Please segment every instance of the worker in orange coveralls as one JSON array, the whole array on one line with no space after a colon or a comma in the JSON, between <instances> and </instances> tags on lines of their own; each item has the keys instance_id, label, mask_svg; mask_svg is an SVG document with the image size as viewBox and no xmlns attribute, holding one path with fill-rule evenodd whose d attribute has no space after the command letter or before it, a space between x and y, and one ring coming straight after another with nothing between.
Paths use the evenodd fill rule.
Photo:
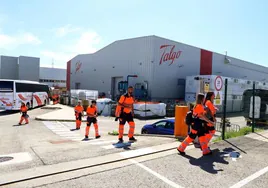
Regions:
<instances>
[{"instance_id":1,"label":"worker in orange coveralls","mask_svg":"<svg viewBox=\"0 0 268 188\"><path fill-rule=\"evenodd\" d=\"M214 92L208 92L206 96L205 105L205 106L207 109L207 116L209 120L214 122L215 124L216 122L216 113L217 109L214 105L213 103L215 96ZM215 132L215 128L214 124L206 123L205 122L205 127L206 131L205 134L207 142L208 144L214 135L216 131Z\"/></svg>"},{"instance_id":2,"label":"worker in orange coveralls","mask_svg":"<svg viewBox=\"0 0 268 188\"><path fill-rule=\"evenodd\" d=\"M119 137L119 143L122 143L123 141L124 126L127 121L129 125L129 134L128 132L129 141L132 142L137 141L134 137L135 124L134 121L134 110L133 106L135 99L134 101L133 92L133 87L131 86L129 86L126 94L122 95L119 100L118 103L116 110L115 117L116 115L116 120L119 119L119 134L118 139Z\"/></svg>"},{"instance_id":3,"label":"worker in orange coveralls","mask_svg":"<svg viewBox=\"0 0 268 188\"><path fill-rule=\"evenodd\" d=\"M28 109L24 102L22 102L20 110L21 115L22 113L21 118L19 124L20 126L22 123L24 119L27 125L29 123L28 119L29 117L27 113Z\"/></svg>"},{"instance_id":4,"label":"worker in orange coveralls","mask_svg":"<svg viewBox=\"0 0 268 188\"><path fill-rule=\"evenodd\" d=\"M81 126L82 118L84 109L83 106L82 106L80 101L77 102L79 103L75 106L74 111L75 109L76 124L76 130L79 130Z\"/></svg>"},{"instance_id":5,"label":"worker in orange coveralls","mask_svg":"<svg viewBox=\"0 0 268 188\"><path fill-rule=\"evenodd\" d=\"M190 133L181 144L177 149L178 151L181 155L185 155L185 152L184 152L187 146L198 136L200 144L203 154L203 156L210 155L213 153L208 149L207 141L205 135L205 129L203 123L204 121L213 125L214 125L214 122L210 121L205 115L206 111L205 112L204 101L204 94L200 93L197 97L196 104L193 109L193 113L194 123L193 125Z\"/></svg>"},{"instance_id":6,"label":"worker in orange coveralls","mask_svg":"<svg viewBox=\"0 0 268 188\"><path fill-rule=\"evenodd\" d=\"M91 124L92 123L93 123L95 130L95 138L97 139L101 137L99 134L97 120L97 118L96 118L98 114L97 112L96 101L94 100L90 103L92 104L88 107L86 113L87 111L87 124L85 132L85 138L88 139L89 132Z\"/></svg>"}]
</instances>

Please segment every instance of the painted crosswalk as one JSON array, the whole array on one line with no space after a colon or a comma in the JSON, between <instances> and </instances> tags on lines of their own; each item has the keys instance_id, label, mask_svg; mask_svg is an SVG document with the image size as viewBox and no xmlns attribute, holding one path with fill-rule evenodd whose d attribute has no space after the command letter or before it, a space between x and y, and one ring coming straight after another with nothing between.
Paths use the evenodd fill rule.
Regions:
<instances>
[{"instance_id":1,"label":"painted crosswalk","mask_svg":"<svg viewBox=\"0 0 268 188\"><path fill-rule=\"evenodd\" d=\"M48 121L44 121L43 124L54 133L63 138L66 139L83 143L97 147L100 147L107 150L117 148L122 148L127 147L131 145L135 145L135 143L118 143L117 144L118 140L112 139L103 139L105 138L96 139L92 137L91 137L88 139L84 139L84 137L81 131L69 131L74 127L74 123L70 122L66 122Z\"/></svg>"}]
</instances>

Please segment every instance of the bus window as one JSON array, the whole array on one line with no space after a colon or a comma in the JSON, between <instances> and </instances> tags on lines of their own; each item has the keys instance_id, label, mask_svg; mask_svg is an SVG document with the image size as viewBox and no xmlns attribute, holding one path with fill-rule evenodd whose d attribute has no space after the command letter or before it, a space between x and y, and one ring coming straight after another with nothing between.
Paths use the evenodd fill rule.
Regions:
<instances>
[{"instance_id":1,"label":"bus window","mask_svg":"<svg viewBox=\"0 0 268 188\"><path fill-rule=\"evenodd\" d=\"M12 92L13 90L13 82L11 81L0 81L0 92Z\"/></svg>"}]
</instances>

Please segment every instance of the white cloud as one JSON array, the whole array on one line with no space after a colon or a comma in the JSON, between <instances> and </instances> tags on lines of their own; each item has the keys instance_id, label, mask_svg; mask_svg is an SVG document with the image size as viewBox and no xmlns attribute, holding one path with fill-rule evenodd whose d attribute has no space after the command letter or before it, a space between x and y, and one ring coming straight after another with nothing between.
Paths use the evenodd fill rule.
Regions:
<instances>
[{"instance_id":1,"label":"white cloud","mask_svg":"<svg viewBox=\"0 0 268 188\"><path fill-rule=\"evenodd\" d=\"M44 57L50 58L56 61L66 61L66 62L74 56L74 54L70 54L62 52L54 52L46 50L45 51L41 51L41 55L46 56Z\"/></svg>"},{"instance_id":2,"label":"white cloud","mask_svg":"<svg viewBox=\"0 0 268 188\"><path fill-rule=\"evenodd\" d=\"M86 32L82 33L79 39L73 46L69 48L70 51L78 54L85 53L93 53L97 51L96 45L98 45L100 43L101 39L99 35L95 32L93 32L89 31L91 32Z\"/></svg>"},{"instance_id":3,"label":"white cloud","mask_svg":"<svg viewBox=\"0 0 268 188\"><path fill-rule=\"evenodd\" d=\"M61 37L63 37L70 33L76 32L81 30L81 28L75 27L69 24L68 25L61 27L60 27L56 29L54 29L56 36Z\"/></svg>"},{"instance_id":4,"label":"white cloud","mask_svg":"<svg viewBox=\"0 0 268 188\"><path fill-rule=\"evenodd\" d=\"M87 31L82 33L77 41L72 44L69 44L58 49L62 50L60 51L55 51L47 50L41 51L41 56L42 54L45 58L49 58L54 60L55 62L55 64L60 63L65 63L72 58L79 54L88 53L93 53L97 51L96 45L97 45L100 43L101 39L99 35L95 32L91 31Z\"/></svg>"},{"instance_id":5,"label":"white cloud","mask_svg":"<svg viewBox=\"0 0 268 188\"><path fill-rule=\"evenodd\" d=\"M12 35L1 34L0 32L0 48L10 50L14 49L21 45L25 45L27 44L34 45L38 45L42 43L38 37L30 33L25 33L17 35L11 36Z\"/></svg>"}]
</instances>

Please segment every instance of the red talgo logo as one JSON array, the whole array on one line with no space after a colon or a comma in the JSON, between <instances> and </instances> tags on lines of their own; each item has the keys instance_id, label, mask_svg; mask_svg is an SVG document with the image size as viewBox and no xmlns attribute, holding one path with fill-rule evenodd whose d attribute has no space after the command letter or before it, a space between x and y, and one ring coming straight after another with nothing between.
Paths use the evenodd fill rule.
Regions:
<instances>
[{"instance_id":1,"label":"red talgo logo","mask_svg":"<svg viewBox=\"0 0 268 188\"><path fill-rule=\"evenodd\" d=\"M178 59L180 56L182 52L183 51L174 51L175 47L175 45L164 45L160 46L160 50L161 49L163 48L164 50L161 57L160 62L159 64L161 65L162 63L167 61L171 61L169 65L169 66L174 63L175 59ZM171 49L170 50L168 53L167 49Z\"/></svg>"},{"instance_id":2,"label":"red talgo logo","mask_svg":"<svg viewBox=\"0 0 268 188\"><path fill-rule=\"evenodd\" d=\"M81 68L82 64L79 60L76 64L76 68L75 73L77 73Z\"/></svg>"}]
</instances>

